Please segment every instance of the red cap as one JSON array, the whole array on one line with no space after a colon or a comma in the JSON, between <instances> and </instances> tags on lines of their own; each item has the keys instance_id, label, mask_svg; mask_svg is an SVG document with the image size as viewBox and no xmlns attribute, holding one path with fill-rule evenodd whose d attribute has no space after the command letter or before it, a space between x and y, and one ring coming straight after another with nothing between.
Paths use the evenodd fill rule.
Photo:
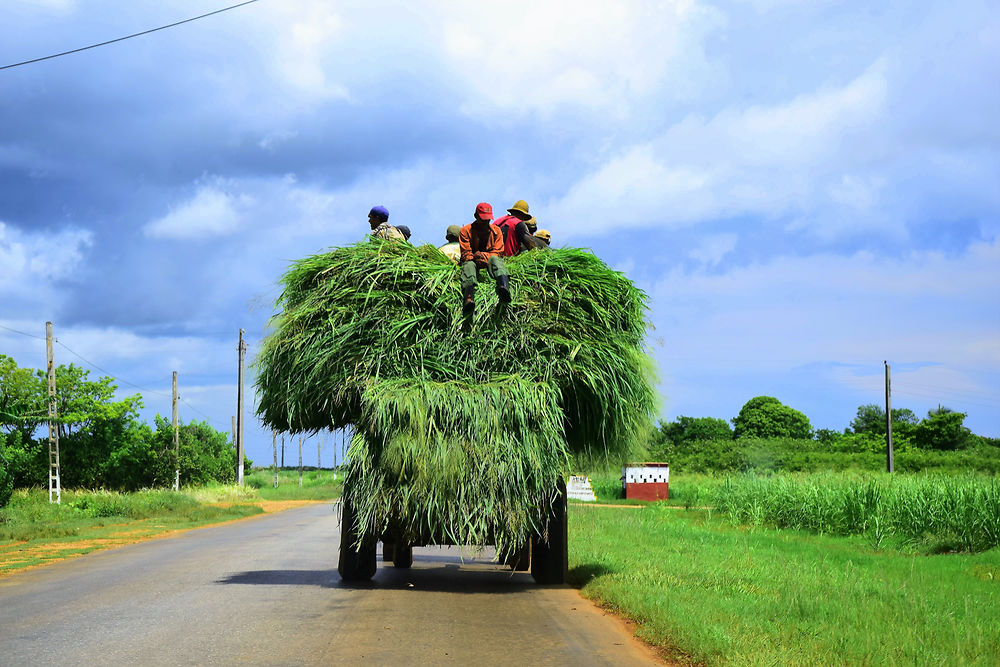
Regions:
<instances>
[{"instance_id":1,"label":"red cap","mask_svg":"<svg viewBox=\"0 0 1000 667\"><path fill-rule=\"evenodd\" d=\"M475 214L476 218L485 221L491 221L493 217L492 207L489 203L483 202L476 205Z\"/></svg>"}]
</instances>

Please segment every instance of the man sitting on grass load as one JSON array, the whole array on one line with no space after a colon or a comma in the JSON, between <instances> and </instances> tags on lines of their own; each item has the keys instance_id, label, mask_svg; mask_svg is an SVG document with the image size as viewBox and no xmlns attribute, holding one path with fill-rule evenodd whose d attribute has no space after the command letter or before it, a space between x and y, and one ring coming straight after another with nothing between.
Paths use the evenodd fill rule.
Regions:
<instances>
[{"instance_id":1,"label":"man sitting on grass load","mask_svg":"<svg viewBox=\"0 0 1000 667\"><path fill-rule=\"evenodd\" d=\"M529 204L523 200L519 200L508 210L508 214L494 221L494 225L500 228L503 234L504 244L503 255L509 257L520 253L523 247L531 246L530 235L526 222L533 219L529 212Z\"/></svg>"},{"instance_id":2,"label":"man sitting on grass load","mask_svg":"<svg viewBox=\"0 0 1000 667\"><path fill-rule=\"evenodd\" d=\"M395 227L388 224L389 214L388 210L383 206L379 205L372 208L369 214L369 221L372 232L371 237L389 240L405 240L404 235Z\"/></svg>"},{"instance_id":3,"label":"man sitting on grass load","mask_svg":"<svg viewBox=\"0 0 1000 667\"><path fill-rule=\"evenodd\" d=\"M474 221L461 228L459 236L461 269L460 279L463 293L463 311L469 315L474 309L474 297L477 284L479 269L486 268L489 274L496 282L496 289L501 303L509 303L511 299L509 288L509 275L501 256L504 246L503 235L500 228L489 223L493 218L491 204L483 202L476 205Z\"/></svg>"},{"instance_id":4,"label":"man sitting on grass load","mask_svg":"<svg viewBox=\"0 0 1000 667\"><path fill-rule=\"evenodd\" d=\"M446 244L442 246L438 249L457 265L461 258L461 251L459 241L459 236L461 231L461 227L457 225L449 225L446 231Z\"/></svg>"},{"instance_id":5,"label":"man sitting on grass load","mask_svg":"<svg viewBox=\"0 0 1000 667\"><path fill-rule=\"evenodd\" d=\"M541 229L534 233L534 238L538 240L542 244L538 247L547 248L550 246L551 238L551 233L547 230Z\"/></svg>"}]
</instances>

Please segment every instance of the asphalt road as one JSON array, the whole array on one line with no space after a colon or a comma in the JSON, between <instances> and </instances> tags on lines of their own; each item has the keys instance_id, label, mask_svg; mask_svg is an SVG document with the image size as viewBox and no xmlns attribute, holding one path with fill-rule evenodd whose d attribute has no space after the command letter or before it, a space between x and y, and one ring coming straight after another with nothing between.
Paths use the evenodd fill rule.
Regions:
<instances>
[{"instance_id":1,"label":"asphalt road","mask_svg":"<svg viewBox=\"0 0 1000 667\"><path fill-rule=\"evenodd\" d=\"M167 665L240 664L281 665L318 664L634 665L656 664L653 654L631 637L626 628L566 587L537 587L529 576L482 561L461 560L456 549L416 548L414 567L404 571L381 565L371 585L344 585L335 568L340 533L336 514L323 503L97 553L0 578L0 665Z\"/></svg>"}]
</instances>

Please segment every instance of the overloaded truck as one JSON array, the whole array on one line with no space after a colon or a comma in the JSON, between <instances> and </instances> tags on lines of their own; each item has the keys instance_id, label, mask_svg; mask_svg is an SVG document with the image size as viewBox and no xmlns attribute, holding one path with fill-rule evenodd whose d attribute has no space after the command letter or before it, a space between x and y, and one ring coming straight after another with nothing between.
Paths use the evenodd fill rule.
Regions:
<instances>
[{"instance_id":1,"label":"overloaded truck","mask_svg":"<svg viewBox=\"0 0 1000 667\"><path fill-rule=\"evenodd\" d=\"M572 460L620 462L642 438L655 408L651 361L644 350L646 295L591 253L576 249L534 250L507 259L513 301L503 304L489 285L480 284L473 313L462 312L458 267L435 247L374 239L298 260L287 270L269 333L256 360L259 418L274 431L296 433L346 428L354 432L347 456L342 507L339 571L344 580L364 580L376 574L377 541L382 541L383 559L400 568L412 565L412 547L433 544L495 546L498 558L516 570L530 569L538 583L563 583L568 566L565 480Z\"/></svg>"}]
</instances>

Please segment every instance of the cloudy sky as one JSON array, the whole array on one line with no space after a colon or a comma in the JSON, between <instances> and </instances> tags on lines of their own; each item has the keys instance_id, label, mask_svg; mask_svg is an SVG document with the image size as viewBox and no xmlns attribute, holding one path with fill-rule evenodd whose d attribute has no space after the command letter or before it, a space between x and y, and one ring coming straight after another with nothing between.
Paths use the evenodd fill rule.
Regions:
<instances>
[{"instance_id":1,"label":"cloudy sky","mask_svg":"<svg viewBox=\"0 0 1000 667\"><path fill-rule=\"evenodd\" d=\"M682 415L732 418L753 395L772 395L807 414L816 428L843 429L861 404L883 401L883 359L892 365L894 405L922 414L939 403L966 413L975 432L1000 437L1000 11L995 3L960 0L944 3L760 0L425 2L261 0L250 5L146 36L42 62L0 70L0 327L0 350L25 366L44 367L44 340L44 324L55 322L57 362L99 367L145 397L146 416L170 413L170 371L180 372L182 421L205 418L227 430L236 407L237 329L246 328L251 358L266 330L281 273L291 260L363 237L372 204L388 206L392 222L409 225L417 242L443 243L445 226L467 222L479 200L503 209L523 197L557 246L588 247L650 293L651 349L658 360L664 419ZM137 3L103 0L4 0L0 5L0 67L96 43L221 9L232 2L183 0ZM260 463L270 460L270 438L256 427L248 430L248 454Z\"/></svg>"}]
</instances>

